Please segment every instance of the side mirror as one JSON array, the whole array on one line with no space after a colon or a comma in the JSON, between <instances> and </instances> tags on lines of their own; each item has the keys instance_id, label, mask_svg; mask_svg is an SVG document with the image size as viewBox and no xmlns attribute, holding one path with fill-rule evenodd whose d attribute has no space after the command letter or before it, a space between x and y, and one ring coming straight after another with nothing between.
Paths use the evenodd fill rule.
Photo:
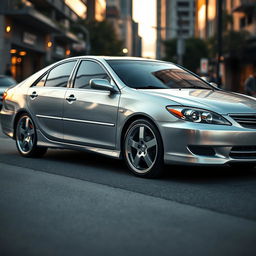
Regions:
<instances>
[{"instance_id":1,"label":"side mirror","mask_svg":"<svg viewBox=\"0 0 256 256\"><path fill-rule=\"evenodd\" d=\"M110 84L110 82L106 79L91 79L89 83L91 88L93 89L100 90L106 90L111 92L112 93L117 93L118 91L114 86Z\"/></svg>"}]
</instances>

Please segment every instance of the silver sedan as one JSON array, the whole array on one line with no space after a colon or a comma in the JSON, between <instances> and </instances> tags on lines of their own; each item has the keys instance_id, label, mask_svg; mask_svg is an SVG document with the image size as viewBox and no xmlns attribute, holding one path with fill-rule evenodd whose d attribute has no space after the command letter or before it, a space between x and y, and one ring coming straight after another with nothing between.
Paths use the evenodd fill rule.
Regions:
<instances>
[{"instance_id":1,"label":"silver sedan","mask_svg":"<svg viewBox=\"0 0 256 256\"><path fill-rule=\"evenodd\" d=\"M189 71L172 63L138 58L85 56L65 59L41 70L13 88L5 91L3 98L3 107L1 113L1 121L3 132L16 140L17 148L21 155L28 157L41 156L46 153L47 148L66 148L77 149L95 152L117 158L124 158L128 167L134 174L144 177L156 177L161 173L163 164L189 164L222 165L234 163L241 163L253 165L256 163L256 100L249 96L223 91L208 83Z\"/></svg>"}]
</instances>

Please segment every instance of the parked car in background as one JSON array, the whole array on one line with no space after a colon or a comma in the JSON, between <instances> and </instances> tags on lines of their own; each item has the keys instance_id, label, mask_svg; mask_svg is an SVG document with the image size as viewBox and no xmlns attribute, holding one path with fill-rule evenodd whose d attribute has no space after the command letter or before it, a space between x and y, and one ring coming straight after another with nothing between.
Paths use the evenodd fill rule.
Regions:
<instances>
[{"instance_id":1,"label":"parked car in background","mask_svg":"<svg viewBox=\"0 0 256 256\"><path fill-rule=\"evenodd\" d=\"M17 82L11 77L3 75L0 75L0 110L2 106L3 95L5 90L10 87L17 84Z\"/></svg>"},{"instance_id":2,"label":"parked car in background","mask_svg":"<svg viewBox=\"0 0 256 256\"><path fill-rule=\"evenodd\" d=\"M256 99L245 95L223 91L207 82L191 72L172 63L161 61L127 57L106 57L82 56L65 59L41 70L13 88L7 90L1 112L1 123L4 133L16 140L17 148L21 155L26 157L41 156L46 152L48 147L79 149L103 154L117 158L124 158L129 169L135 174L142 177L156 177L161 173L163 164L214 165L223 165L237 163L256 165Z\"/></svg>"}]
</instances>

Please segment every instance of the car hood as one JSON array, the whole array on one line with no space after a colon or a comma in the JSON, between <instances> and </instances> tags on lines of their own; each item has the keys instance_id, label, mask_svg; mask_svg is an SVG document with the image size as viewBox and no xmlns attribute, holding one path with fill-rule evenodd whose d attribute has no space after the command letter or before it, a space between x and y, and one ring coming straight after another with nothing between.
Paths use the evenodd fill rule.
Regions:
<instances>
[{"instance_id":1,"label":"car hood","mask_svg":"<svg viewBox=\"0 0 256 256\"><path fill-rule=\"evenodd\" d=\"M154 89L150 90L140 90L147 94L149 94L166 98L176 102L181 105L186 106L201 108L213 111L221 114L240 113L256 113L256 99L245 95L217 90L195 89Z\"/></svg>"}]
</instances>

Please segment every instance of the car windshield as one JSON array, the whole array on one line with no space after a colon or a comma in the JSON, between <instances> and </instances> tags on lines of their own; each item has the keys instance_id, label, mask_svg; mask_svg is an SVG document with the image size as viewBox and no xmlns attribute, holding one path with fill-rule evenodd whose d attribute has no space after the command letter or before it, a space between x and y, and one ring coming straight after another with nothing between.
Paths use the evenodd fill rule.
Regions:
<instances>
[{"instance_id":1,"label":"car windshield","mask_svg":"<svg viewBox=\"0 0 256 256\"><path fill-rule=\"evenodd\" d=\"M194 75L180 68L173 64L169 63L149 61L125 60L107 60L108 63L114 71L126 85L132 88L139 89L188 89L192 88L201 89L207 89L211 90L215 89L201 79Z\"/></svg>"},{"instance_id":2,"label":"car windshield","mask_svg":"<svg viewBox=\"0 0 256 256\"><path fill-rule=\"evenodd\" d=\"M16 82L13 78L9 77L0 77L0 87L1 87L7 88L8 87L16 84Z\"/></svg>"}]
</instances>

